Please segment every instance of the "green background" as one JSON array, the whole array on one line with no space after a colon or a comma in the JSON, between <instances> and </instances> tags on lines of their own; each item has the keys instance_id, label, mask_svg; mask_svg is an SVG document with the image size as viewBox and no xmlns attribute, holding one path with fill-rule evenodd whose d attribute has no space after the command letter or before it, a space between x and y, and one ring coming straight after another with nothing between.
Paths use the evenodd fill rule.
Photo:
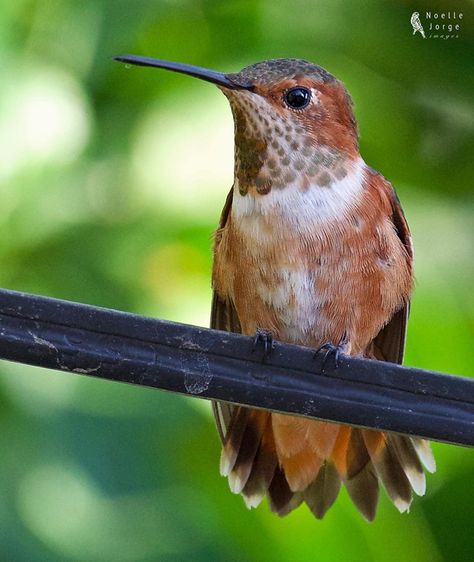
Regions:
<instances>
[{"instance_id":1,"label":"green background","mask_svg":"<svg viewBox=\"0 0 474 562\"><path fill-rule=\"evenodd\" d=\"M210 304L211 235L232 180L233 121L224 96L213 85L163 71L123 67L110 58L127 52L192 63L230 72L265 58L302 57L322 65L345 82L354 99L364 159L393 182L402 201L415 241L417 282L409 330L406 363L465 376L472 374L474 325L473 258L474 6L472 2L426 2L263 0L222 1L190 0L127 1L123 0L5 0L0 3L0 286L207 326ZM473 557L473 451L435 443L439 472L429 476L427 496L415 501L409 515L400 515L384 496L375 523L365 523L343 493L322 523L315 520L303 506L284 520L270 514L266 505L249 512L218 474L219 443L206 402L144 389L2 362L0 368L0 560L97 561L247 560L470 561ZM463 11L460 38L446 40L413 36L409 20L413 10Z\"/></svg>"}]
</instances>

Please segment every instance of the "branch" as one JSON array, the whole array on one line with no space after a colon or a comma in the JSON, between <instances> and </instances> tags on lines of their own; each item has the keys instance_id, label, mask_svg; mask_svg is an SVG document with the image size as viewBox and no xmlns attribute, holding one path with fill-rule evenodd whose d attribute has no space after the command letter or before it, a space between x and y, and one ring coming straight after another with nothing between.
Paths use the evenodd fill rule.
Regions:
<instances>
[{"instance_id":1,"label":"branch","mask_svg":"<svg viewBox=\"0 0 474 562\"><path fill-rule=\"evenodd\" d=\"M403 433L463 445L474 446L474 380L376 361L342 356L338 368L321 372L324 352L315 357L312 349L277 342L269 360L263 364L261 348L252 352L253 338L235 334L153 319L96 307L4 290L0 290L0 358L70 372L161 389L202 398L215 399L314 418Z\"/></svg>"}]
</instances>

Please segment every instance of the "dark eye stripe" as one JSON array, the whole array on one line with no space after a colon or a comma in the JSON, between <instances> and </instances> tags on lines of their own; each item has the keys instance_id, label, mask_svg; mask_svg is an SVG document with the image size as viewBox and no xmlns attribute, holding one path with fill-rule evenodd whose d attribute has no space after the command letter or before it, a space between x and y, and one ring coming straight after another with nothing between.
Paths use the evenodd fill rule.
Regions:
<instances>
[{"instance_id":1,"label":"dark eye stripe","mask_svg":"<svg viewBox=\"0 0 474 562\"><path fill-rule=\"evenodd\" d=\"M311 93L308 89L301 87L296 87L287 91L284 96L284 100L287 105L291 108L296 109L302 109L306 107L309 103L311 99Z\"/></svg>"}]
</instances>

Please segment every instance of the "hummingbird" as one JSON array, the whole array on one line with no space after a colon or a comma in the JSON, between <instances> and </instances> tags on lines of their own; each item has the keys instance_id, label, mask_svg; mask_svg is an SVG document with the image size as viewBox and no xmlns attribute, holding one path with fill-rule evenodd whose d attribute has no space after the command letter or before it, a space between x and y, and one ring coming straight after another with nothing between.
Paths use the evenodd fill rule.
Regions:
<instances>
[{"instance_id":1,"label":"hummingbird","mask_svg":"<svg viewBox=\"0 0 474 562\"><path fill-rule=\"evenodd\" d=\"M358 130L351 99L343 83L318 65L299 59L266 60L229 74L181 63L128 55L115 58L129 64L168 69L216 84L228 99L234 118L235 150L234 183L228 194L214 240L212 281L213 293L211 328L255 336L257 345L261 340L270 355L273 339L334 352L336 360L339 353L399 363L403 360L409 305L413 287L413 248L409 228L393 187L382 175L366 164L359 153ZM425 468L432 473L436 466L429 444L422 439L223 403L213 402L213 411L222 446L220 473L227 477L231 491L242 495L248 508L257 507L266 495L271 510L282 517L305 502L316 518L322 518L335 501L343 484L361 514L370 522L375 517L381 483L399 512L409 511L413 493L425 494Z\"/></svg>"}]
</instances>

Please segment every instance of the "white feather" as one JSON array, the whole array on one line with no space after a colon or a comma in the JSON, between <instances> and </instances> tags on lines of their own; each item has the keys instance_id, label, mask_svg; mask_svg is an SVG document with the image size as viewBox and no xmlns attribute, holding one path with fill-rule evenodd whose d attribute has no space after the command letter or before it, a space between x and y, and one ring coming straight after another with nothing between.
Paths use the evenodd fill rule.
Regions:
<instances>
[{"instance_id":1,"label":"white feather","mask_svg":"<svg viewBox=\"0 0 474 562\"><path fill-rule=\"evenodd\" d=\"M312 229L318 223L339 220L358 202L363 190L363 178L366 165L360 157L348 166L348 174L342 179L333 181L327 188L314 185L303 191L296 182L288 185L283 189L272 189L268 194L262 195L250 191L242 196L239 191L238 179L235 180L232 213L234 223L250 233L261 235L260 229L259 218L271 216L284 218L289 224L300 232L307 229Z\"/></svg>"}]
</instances>

